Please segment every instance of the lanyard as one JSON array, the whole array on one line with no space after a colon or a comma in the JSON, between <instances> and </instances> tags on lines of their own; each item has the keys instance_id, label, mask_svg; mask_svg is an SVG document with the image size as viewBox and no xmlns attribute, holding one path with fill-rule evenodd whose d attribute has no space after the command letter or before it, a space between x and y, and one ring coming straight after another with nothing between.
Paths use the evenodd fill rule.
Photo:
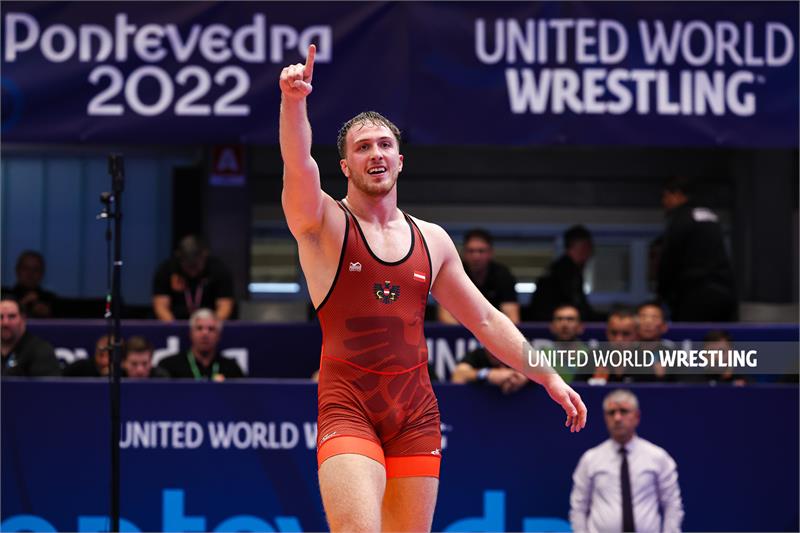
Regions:
<instances>
[{"instance_id":1,"label":"lanyard","mask_svg":"<svg viewBox=\"0 0 800 533\"><path fill-rule=\"evenodd\" d=\"M201 304L203 295L203 290L207 280L203 279L198 284L193 295L191 294L187 282L184 291L184 297L189 315L199 308Z\"/></svg>"},{"instance_id":2,"label":"lanyard","mask_svg":"<svg viewBox=\"0 0 800 533\"><path fill-rule=\"evenodd\" d=\"M195 380L199 380L206 379L201 373L197 365L193 352L190 349L187 353L187 358ZM212 366L211 374L208 379L210 380L219 373L219 364L216 360Z\"/></svg>"}]
</instances>

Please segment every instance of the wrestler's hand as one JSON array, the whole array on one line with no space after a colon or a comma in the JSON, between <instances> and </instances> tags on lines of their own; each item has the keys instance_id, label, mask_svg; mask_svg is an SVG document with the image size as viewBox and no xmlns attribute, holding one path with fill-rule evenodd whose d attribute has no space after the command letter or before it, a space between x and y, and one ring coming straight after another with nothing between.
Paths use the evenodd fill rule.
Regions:
<instances>
[{"instance_id":1,"label":"wrestler's hand","mask_svg":"<svg viewBox=\"0 0 800 533\"><path fill-rule=\"evenodd\" d=\"M313 88L311 84L313 73L314 62L316 51L315 44L310 44L305 64L296 64L285 67L282 71L280 76L279 85L284 98L295 100L301 100L305 98L312 92Z\"/></svg>"},{"instance_id":2,"label":"wrestler's hand","mask_svg":"<svg viewBox=\"0 0 800 533\"><path fill-rule=\"evenodd\" d=\"M585 426L587 417L587 408L581 399L579 394L566 384L558 374L554 373L548 376L548 380L542 383L551 398L563 408L567 415L565 426L569 427L571 432L578 432Z\"/></svg>"}]
</instances>

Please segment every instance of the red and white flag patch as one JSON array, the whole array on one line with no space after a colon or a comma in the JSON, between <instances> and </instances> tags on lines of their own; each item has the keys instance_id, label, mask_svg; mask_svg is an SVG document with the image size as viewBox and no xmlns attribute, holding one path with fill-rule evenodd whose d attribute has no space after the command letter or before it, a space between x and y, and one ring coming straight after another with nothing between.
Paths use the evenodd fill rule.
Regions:
<instances>
[{"instance_id":1,"label":"red and white flag patch","mask_svg":"<svg viewBox=\"0 0 800 533\"><path fill-rule=\"evenodd\" d=\"M414 271L413 275L413 279L416 281L425 283L427 279L426 275L421 272L417 271Z\"/></svg>"}]
</instances>

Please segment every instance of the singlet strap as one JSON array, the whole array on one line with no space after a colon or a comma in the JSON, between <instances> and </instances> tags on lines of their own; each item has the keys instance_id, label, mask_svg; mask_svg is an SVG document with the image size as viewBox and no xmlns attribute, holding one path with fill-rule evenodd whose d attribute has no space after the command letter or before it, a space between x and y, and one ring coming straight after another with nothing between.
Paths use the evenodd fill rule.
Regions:
<instances>
[{"instance_id":1,"label":"singlet strap","mask_svg":"<svg viewBox=\"0 0 800 533\"><path fill-rule=\"evenodd\" d=\"M419 240L422 244L427 259L428 265L428 292L430 292L433 280L433 269L431 257L428 245L426 240L421 230L411 216L404 212L403 213L407 219L414 229L414 231L418 234Z\"/></svg>"},{"instance_id":2,"label":"singlet strap","mask_svg":"<svg viewBox=\"0 0 800 533\"><path fill-rule=\"evenodd\" d=\"M408 252L400 259L396 261L386 261L377 256L373 251L356 216L352 212L342 201L340 204L350 215L354 221L354 225L364 244L367 251L374 260L385 266L396 266L402 264L411 257L416 246L417 237L416 235L415 226L406 213L400 210L404 217L408 226L411 237L411 241Z\"/></svg>"}]
</instances>

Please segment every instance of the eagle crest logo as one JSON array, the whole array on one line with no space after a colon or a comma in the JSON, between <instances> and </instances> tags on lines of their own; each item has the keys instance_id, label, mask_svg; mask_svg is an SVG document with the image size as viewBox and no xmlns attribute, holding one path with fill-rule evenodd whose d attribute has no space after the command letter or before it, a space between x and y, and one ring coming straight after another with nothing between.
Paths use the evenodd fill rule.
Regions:
<instances>
[{"instance_id":1,"label":"eagle crest logo","mask_svg":"<svg viewBox=\"0 0 800 533\"><path fill-rule=\"evenodd\" d=\"M392 285L390 281L386 280L383 284L377 283L374 284L374 289L376 298L386 304L390 304L398 299L400 287L397 285Z\"/></svg>"}]
</instances>

